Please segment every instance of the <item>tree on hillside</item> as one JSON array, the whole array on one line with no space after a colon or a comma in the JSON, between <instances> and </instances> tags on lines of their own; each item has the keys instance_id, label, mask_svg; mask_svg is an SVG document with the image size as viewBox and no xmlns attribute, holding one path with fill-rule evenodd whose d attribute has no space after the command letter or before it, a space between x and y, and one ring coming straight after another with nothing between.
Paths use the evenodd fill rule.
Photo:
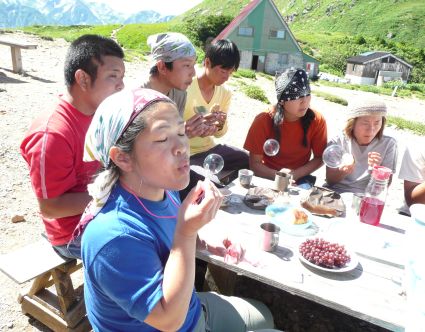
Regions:
<instances>
[{"instance_id":1,"label":"tree on hillside","mask_svg":"<svg viewBox=\"0 0 425 332\"><path fill-rule=\"evenodd\" d=\"M184 32L192 41L195 45L199 47L204 48L208 41L215 37L229 24L232 19L232 16L221 15L216 16L206 16L194 17L190 18L184 22Z\"/></svg>"}]
</instances>

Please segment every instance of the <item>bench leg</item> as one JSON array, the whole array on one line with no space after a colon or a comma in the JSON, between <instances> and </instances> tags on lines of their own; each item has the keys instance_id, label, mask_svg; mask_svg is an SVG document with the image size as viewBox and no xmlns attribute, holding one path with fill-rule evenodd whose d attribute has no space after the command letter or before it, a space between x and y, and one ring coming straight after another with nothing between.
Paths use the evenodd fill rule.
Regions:
<instances>
[{"instance_id":1,"label":"bench leg","mask_svg":"<svg viewBox=\"0 0 425 332\"><path fill-rule=\"evenodd\" d=\"M48 287L51 285L50 279L51 275L51 272L47 272L42 275L35 278L30 287L26 289L20 293L18 299L18 303L22 303L23 298L25 295L32 296L39 292L39 291Z\"/></svg>"},{"instance_id":2,"label":"bench leg","mask_svg":"<svg viewBox=\"0 0 425 332\"><path fill-rule=\"evenodd\" d=\"M84 299L78 296L82 286L75 290L71 277L72 273L81 268L82 264L77 265L75 259L57 267L36 278L26 294L21 295L19 300L23 313L31 315L36 319L55 331L78 332L90 331L91 328L86 315ZM51 291L47 288L54 285L55 291Z\"/></svg>"},{"instance_id":3,"label":"bench leg","mask_svg":"<svg viewBox=\"0 0 425 332\"><path fill-rule=\"evenodd\" d=\"M15 73L21 73L23 69L22 64L21 50L19 47L15 47L11 46L11 55L12 59L13 71Z\"/></svg>"},{"instance_id":4,"label":"bench leg","mask_svg":"<svg viewBox=\"0 0 425 332\"><path fill-rule=\"evenodd\" d=\"M53 278L59 303L62 312L65 316L67 314L70 307L74 302L76 298L74 289L70 275L66 272L61 271L58 269L53 269L52 274Z\"/></svg>"}]
</instances>

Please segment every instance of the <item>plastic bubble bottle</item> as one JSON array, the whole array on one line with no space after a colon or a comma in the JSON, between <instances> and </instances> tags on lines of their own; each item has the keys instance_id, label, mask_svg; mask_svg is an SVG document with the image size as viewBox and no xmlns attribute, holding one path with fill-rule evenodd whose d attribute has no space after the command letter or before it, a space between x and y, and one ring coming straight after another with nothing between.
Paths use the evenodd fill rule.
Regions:
<instances>
[{"instance_id":1,"label":"plastic bubble bottle","mask_svg":"<svg viewBox=\"0 0 425 332\"><path fill-rule=\"evenodd\" d=\"M374 166L370 179L365 191L365 194L360 204L359 215L361 222L376 226L380 223L380 219L383 211L387 194L388 186L389 179L392 173L391 169L383 166Z\"/></svg>"}]
</instances>

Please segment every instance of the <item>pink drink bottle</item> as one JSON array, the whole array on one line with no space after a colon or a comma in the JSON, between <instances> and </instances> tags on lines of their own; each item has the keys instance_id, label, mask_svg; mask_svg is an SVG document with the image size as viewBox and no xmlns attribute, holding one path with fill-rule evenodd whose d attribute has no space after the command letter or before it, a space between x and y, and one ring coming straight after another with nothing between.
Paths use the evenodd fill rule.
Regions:
<instances>
[{"instance_id":1,"label":"pink drink bottle","mask_svg":"<svg viewBox=\"0 0 425 332\"><path fill-rule=\"evenodd\" d=\"M388 186L388 182L392 172L389 168L382 166L374 166L370 179L365 191L365 195L360 204L360 209L359 213L360 221L375 226L379 224L380 220L384 207L387 194Z\"/></svg>"}]
</instances>

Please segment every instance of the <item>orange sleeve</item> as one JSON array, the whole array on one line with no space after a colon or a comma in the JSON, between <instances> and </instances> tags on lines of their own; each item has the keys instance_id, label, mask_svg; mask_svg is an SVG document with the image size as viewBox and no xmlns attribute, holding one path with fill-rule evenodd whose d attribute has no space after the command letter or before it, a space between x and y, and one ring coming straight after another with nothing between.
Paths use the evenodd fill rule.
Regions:
<instances>
[{"instance_id":1,"label":"orange sleeve","mask_svg":"<svg viewBox=\"0 0 425 332\"><path fill-rule=\"evenodd\" d=\"M244 149L255 155L263 155L263 147L264 143L268 138L273 137L272 132L272 120L268 112L262 112L256 116L249 129L246 138L244 145Z\"/></svg>"},{"instance_id":2,"label":"orange sleeve","mask_svg":"<svg viewBox=\"0 0 425 332\"><path fill-rule=\"evenodd\" d=\"M327 142L327 128L326 121L323 116L319 113L315 111L316 119L315 123L316 123L312 137L312 150L315 158L316 157L321 157L325 148L326 148Z\"/></svg>"}]
</instances>

